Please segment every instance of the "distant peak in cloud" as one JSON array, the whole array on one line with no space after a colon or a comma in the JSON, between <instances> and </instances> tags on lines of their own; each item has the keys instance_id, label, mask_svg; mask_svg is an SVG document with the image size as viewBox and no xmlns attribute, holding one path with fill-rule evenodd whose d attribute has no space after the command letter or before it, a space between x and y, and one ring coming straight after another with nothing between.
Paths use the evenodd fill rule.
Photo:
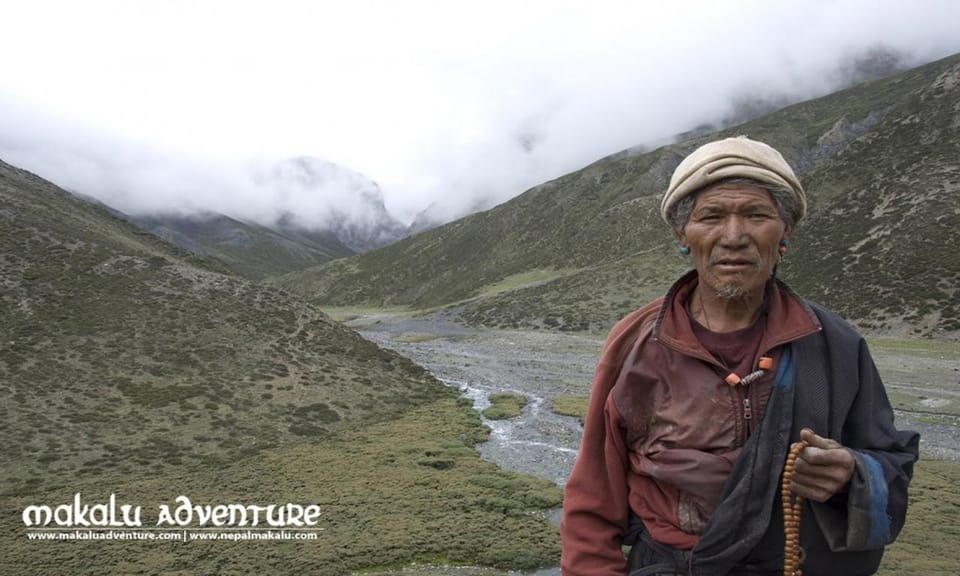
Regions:
<instances>
[{"instance_id":1,"label":"distant peak in cloud","mask_svg":"<svg viewBox=\"0 0 960 576\"><path fill-rule=\"evenodd\" d=\"M838 62L833 73L839 87L845 87L886 77L906 70L921 63L913 55L879 42L862 50L851 53Z\"/></svg>"},{"instance_id":2,"label":"distant peak in cloud","mask_svg":"<svg viewBox=\"0 0 960 576\"><path fill-rule=\"evenodd\" d=\"M266 165L255 166L253 178L263 194L275 198L278 211L275 217L265 224L288 230L298 230L312 232L331 232L346 246L357 252L366 251L396 241L406 233L406 227L390 214L385 206L383 192L376 183L360 173L320 158L301 156Z\"/></svg>"}]
</instances>

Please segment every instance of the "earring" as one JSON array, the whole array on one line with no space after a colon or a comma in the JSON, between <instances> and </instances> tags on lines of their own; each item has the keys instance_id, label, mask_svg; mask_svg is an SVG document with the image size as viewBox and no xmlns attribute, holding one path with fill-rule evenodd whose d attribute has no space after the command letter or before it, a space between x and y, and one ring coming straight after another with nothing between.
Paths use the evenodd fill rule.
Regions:
<instances>
[{"instance_id":1,"label":"earring","mask_svg":"<svg viewBox=\"0 0 960 576\"><path fill-rule=\"evenodd\" d=\"M690 247L686 245L680 245L679 250L680 254L686 256L690 255L691 251Z\"/></svg>"},{"instance_id":2,"label":"earring","mask_svg":"<svg viewBox=\"0 0 960 576\"><path fill-rule=\"evenodd\" d=\"M783 262L785 254L787 251L788 241L785 239L781 239L779 242L778 253L779 251L779 262Z\"/></svg>"}]
</instances>

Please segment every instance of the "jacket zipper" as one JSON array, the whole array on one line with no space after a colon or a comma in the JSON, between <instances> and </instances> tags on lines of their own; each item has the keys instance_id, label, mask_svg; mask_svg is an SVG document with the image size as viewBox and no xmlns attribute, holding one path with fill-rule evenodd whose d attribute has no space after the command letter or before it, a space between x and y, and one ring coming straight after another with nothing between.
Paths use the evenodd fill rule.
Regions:
<instances>
[{"instance_id":1,"label":"jacket zipper","mask_svg":"<svg viewBox=\"0 0 960 576\"><path fill-rule=\"evenodd\" d=\"M737 385L733 394L735 400L736 422L735 439L737 448L745 445L750 434L753 430L753 402L750 397L750 384L745 386ZM706 356L690 350L682 350L663 342L669 347L682 354L699 359L717 368L717 374L728 374L732 372L712 357ZM755 363L772 348L766 347L762 341L760 348L766 351L757 356ZM739 401L739 407L736 407L737 401Z\"/></svg>"},{"instance_id":2,"label":"jacket zipper","mask_svg":"<svg viewBox=\"0 0 960 576\"><path fill-rule=\"evenodd\" d=\"M747 435L746 426L746 421L743 416L744 397L742 387L738 385L739 386L729 387L732 407L735 416L734 437L734 446L739 448L745 444Z\"/></svg>"}]
</instances>

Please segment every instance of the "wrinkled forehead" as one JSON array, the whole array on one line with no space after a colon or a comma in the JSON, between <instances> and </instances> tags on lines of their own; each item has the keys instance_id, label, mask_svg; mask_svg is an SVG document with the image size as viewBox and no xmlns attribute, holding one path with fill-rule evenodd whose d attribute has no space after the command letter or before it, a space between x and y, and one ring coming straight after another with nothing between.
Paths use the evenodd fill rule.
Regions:
<instances>
[{"instance_id":1,"label":"wrinkled forehead","mask_svg":"<svg viewBox=\"0 0 960 576\"><path fill-rule=\"evenodd\" d=\"M760 185L747 182L721 182L709 186L693 194L693 205L694 209L701 206L710 205L722 205L726 204L735 205L747 204L768 206L775 209L776 203L771 193L765 188Z\"/></svg>"}]
</instances>

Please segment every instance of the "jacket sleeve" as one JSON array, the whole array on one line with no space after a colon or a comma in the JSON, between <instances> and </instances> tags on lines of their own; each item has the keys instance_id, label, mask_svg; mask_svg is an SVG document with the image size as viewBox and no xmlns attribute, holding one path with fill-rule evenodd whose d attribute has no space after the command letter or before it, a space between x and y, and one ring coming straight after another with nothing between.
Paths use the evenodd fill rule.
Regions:
<instances>
[{"instance_id":1,"label":"jacket sleeve","mask_svg":"<svg viewBox=\"0 0 960 576\"><path fill-rule=\"evenodd\" d=\"M562 545L561 568L563 576L623 575L626 571L626 562L621 546L628 522L627 467L625 440L617 411L610 397L610 391L618 375L621 366L601 363L597 366L579 452L565 489L562 520L560 528Z\"/></svg>"},{"instance_id":2,"label":"jacket sleeve","mask_svg":"<svg viewBox=\"0 0 960 576\"><path fill-rule=\"evenodd\" d=\"M855 470L846 494L837 496L823 504L812 503L815 515L831 550L838 551L873 550L880 549L894 540L904 525L907 508L907 491L919 450L919 433L907 431L898 431L894 424L894 415L876 367L862 338L859 342L858 367L859 385L842 427L841 444L853 450L855 458Z\"/></svg>"}]
</instances>

